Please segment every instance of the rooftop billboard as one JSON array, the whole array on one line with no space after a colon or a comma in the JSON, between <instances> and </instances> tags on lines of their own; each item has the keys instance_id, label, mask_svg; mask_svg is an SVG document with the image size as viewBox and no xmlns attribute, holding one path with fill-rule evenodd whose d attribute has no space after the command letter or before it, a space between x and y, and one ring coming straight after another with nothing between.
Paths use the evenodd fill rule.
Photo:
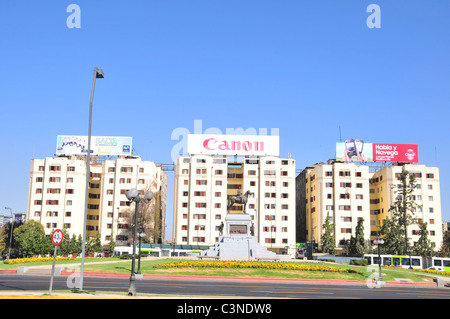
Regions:
<instances>
[{"instance_id":1,"label":"rooftop billboard","mask_svg":"<svg viewBox=\"0 0 450 319\"><path fill-rule=\"evenodd\" d=\"M191 155L197 154L239 156L279 156L279 136L253 135L224 135L202 134L189 134L187 152Z\"/></svg>"},{"instance_id":2,"label":"rooftop billboard","mask_svg":"<svg viewBox=\"0 0 450 319\"><path fill-rule=\"evenodd\" d=\"M336 159L343 161L359 161L382 162L408 162L415 163L419 162L418 155L418 144L403 144L381 143L366 143L360 139L348 139L343 143L336 143Z\"/></svg>"},{"instance_id":3,"label":"rooftop billboard","mask_svg":"<svg viewBox=\"0 0 450 319\"><path fill-rule=\"evenodd\" d=\"M126 156L131 155L132 143L132 137L99 136L91 136L91 155L103 155ZM87 155L88 145L88 136L57 135L56 155Z\"/></svg>"}]
</instances>

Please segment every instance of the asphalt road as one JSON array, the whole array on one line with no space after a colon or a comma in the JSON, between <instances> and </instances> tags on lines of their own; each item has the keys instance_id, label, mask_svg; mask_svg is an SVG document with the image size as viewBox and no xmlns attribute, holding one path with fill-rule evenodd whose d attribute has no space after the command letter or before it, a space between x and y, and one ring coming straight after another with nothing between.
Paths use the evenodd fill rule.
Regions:
<instances>
[{"instance_id":1,"label":"asphalt road","mask_svg":"<svg viewBox=\"0 0 450 319\"><path fill-rule=\"evenodd\" d=\"M175 298L184 298L189 295L194 298L215 297L228 299L241 297L254 298L272 298L345 299L450 299L450 288L398 286L386 286L379 288L369 288L363 285L338 285L268 281L247 281L203 279L182 279L146 279L136 280L136 288L137 294L154 294L167 296ZM0 292L13 291L34 291L39 290L48 291L51 277L47 276L12 275L0 275ZM85 275L83 289L90 291L106 291L123 292L126 296L129 286L129 278L121 278L89 277ZM67 276L54 276L53 291L71 289Z\"/></svg>"}]
</instances>

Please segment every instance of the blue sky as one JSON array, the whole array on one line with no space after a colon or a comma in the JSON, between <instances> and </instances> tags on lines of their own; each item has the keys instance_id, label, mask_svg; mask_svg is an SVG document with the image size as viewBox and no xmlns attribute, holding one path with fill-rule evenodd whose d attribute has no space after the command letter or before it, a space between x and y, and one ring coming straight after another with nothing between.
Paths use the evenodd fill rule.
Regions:
<instances>
[{"instance_id":1,"label":"blue sky","mask_svg":"<svg viewBox=\"0 0 450 319\"><path fill-rule=\"evenodd\" d=\"M339 138L361 138L371 143L418 143L420 164L440 167L442 216L445 221L450 220L450 164L448 112L450 97L450 2L446 0L423 1L305 0L257 0L121 1L53 0L43 1L5 0L0 3L0 102L2 122L0 133L2 152L0 159L0 208L11 207L16 212L26 212L30 159L55 155L56 135L87 135L90 92L94 66L103 69L106 78L96 81L92 135L132 136L135 151L144 159L162 163L171 163L171 150L178 141L170 139L176 128L194 129L194 120L201 120L203 129L214 127L223 131L227 128L278 128L280 137L280 156L287 157L289 152L300 168L333 158ZM371 29L366 26L367 8L373 2L381 8L381 28ZM67 28L66 21L70 14L65 11L72 2L81 7L81 28ZM169 218L167 232L171 234L173 173L169 173Z\"/></svg>"}]
</instances>

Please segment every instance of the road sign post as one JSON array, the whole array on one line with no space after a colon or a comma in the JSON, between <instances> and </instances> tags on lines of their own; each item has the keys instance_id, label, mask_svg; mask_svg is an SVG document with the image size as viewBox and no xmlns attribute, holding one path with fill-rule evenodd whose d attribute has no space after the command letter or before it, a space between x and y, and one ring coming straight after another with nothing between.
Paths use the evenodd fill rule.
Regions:
<instances>
[{"instance_id":1,"label":"road sign post","mask_svg":"<svg viewBox=\"0 0 450 319\"><path fill-rule=\"evenodd\" d=\"M52 291L53 283L55 268L55 264L57 252L57 249L58 245L62 243L63 239L64 238L63 233L60 229L57 229L53 232L52 237L52 241L54 245L54 250L53 261L52 266L50 283L49 290L49 295L51 295Z\"/></svg>"}]
</instances>

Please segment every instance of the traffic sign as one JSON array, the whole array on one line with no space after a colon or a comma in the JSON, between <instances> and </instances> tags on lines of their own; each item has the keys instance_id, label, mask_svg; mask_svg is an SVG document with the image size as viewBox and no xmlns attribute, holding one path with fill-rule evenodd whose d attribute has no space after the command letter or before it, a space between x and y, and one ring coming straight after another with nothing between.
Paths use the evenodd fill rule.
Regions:
<instances>
[{"instance_id":1,"label":"traffic sign","mask_svg":"<svg viewBox=\"0 0 450 319\"><path fill-rule=\"evenodd\" d=\"M58 229L57 229L53 232L52 237L52 241L54 245L58 245L62 243L63 239L63 234L62 230Z\"/></svg>"}]
</instances>

